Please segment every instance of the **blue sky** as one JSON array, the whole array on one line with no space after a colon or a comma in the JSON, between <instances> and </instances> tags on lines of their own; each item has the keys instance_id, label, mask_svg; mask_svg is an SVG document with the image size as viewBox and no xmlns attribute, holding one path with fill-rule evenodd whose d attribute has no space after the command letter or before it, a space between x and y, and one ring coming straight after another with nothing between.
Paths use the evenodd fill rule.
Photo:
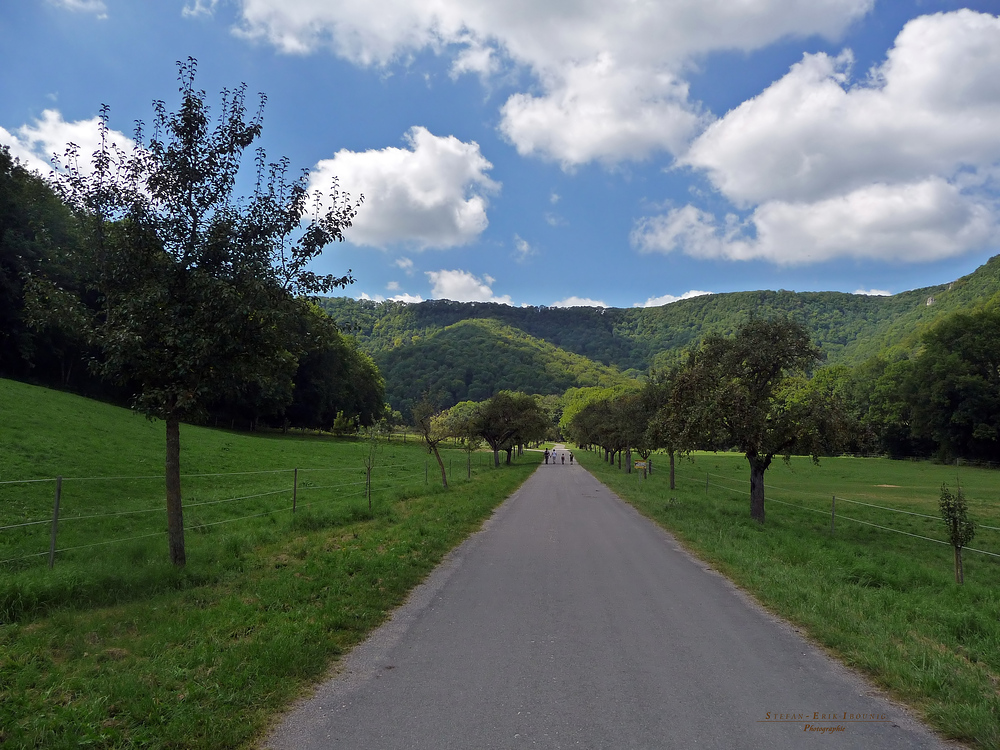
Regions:
<instances>
[{"instance_id":1,"label":"blue sky","mask_svg":"<svg viewBox=\"0 0 1000 750\"><path fill-rule=\"evenodd\" d=\"M618 307L664 303L693 293L767 289L891 293L950 281L975 269L1000 249L1000 20L996 2L829 0L659 0L421 0L159 0L13 0L0 7L0 140L25 162L42 170L67 140L90 145L100 104L111 106L110 126L129 137L135 120L151 120L153 99L177 102L175 60L199 59L198 85L211 95L245 81L250 92L267 93L263 142L271 157L288 156L294 168L310 168L317 188L338 177L341 189L366 198L346 243L327 249L318 270L341 274L351 267L357 280L348 293L369 298L495 300L517 305L600 304Z\"/></svg>"}]
</instances>

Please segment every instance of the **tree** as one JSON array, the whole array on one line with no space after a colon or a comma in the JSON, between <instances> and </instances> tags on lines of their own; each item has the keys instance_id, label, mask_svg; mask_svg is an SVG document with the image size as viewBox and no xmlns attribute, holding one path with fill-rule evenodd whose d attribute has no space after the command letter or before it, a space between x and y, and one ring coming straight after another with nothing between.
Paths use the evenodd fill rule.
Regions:
<instances>
[{"instance_id":1,"label":"tree","mask_svg":"<svg viewBox=\"0 0 1000 750\"><path fill-rule=\"evenodd\" d=\"M180 476L180 420L200 416L211 401L257 389L290 399L299 346L286 337L302 307L301 295L323 292L352 283L352 277L317 276L306 267L329 243L341 240L359 205L339 195L335 182L329 197L308 193L306 173L290 183L287 160L269 164L262 149L256 151L256 179L253 194L243 200L234 194L243 154L261 134L264 96L254 117L247 117L245 86L223 91L214 125L204 92L195 88L196 61L179 64L180 106L172 113L161 100L154 103L153 127L148 139L141 123L136 127L134 151L125 154L110 141L107 108L100 110L101 144L88 167L81 166L77 147L67 149L59 188L84 228L83 260L96 302L90 337L100 352L97 367L101 375L113 381L135 383L134 408L166 423L166 495L170 560L178 566L185 563ZM59 292L53 285L37 282L39 300Z\"/></svg>"},{"instance_id":2,"label":"tree","mask_svg":"<svg viewBox=\"0 0 1000 750\"><path fill-rule=\"evenodd\" d=\"M501 391L480 406L477 422L477 432L490 446L493 451L495 466L499 466L499 450L507 450L507 464L511 463L511 453L515 445L542 439L551 425L534 397L521 393Z\"/></svg>"},{"instance_id":3,"label":"tree","mask_svg":"<svg viewBox=\"0 0 1000 750\"><path fill-rule=\"evenodd\" d=\"M448 485L446 470L438 447L441 441L446 438L447 434L440 419L441 411L429 394L425 394L422 398L412 409L412 414L415 428L422 437L429 452L435 457L440 469L443 487L447 489Z\"/></svg>"},{"instance_id":4,"label":"tree","mask_svg":"<svg viewBox=\"0 0 1000 750\"><path fill-rule=\"evenodd\" d=\"M925 333L922 339L923 349L913 362L903 383L903 396L910 410L913 436L935 442L942 458L962 457L993 461L1000 461L1000 308L988 308L967 312L959 312L945 318Z\"/></svg>"},{"instance_id":5,"label":"tree","mask_svg":"<svg viewBox=\"0 0 1000 750\"><path fill-rule=\"evenodd\" d=\"M440 423L442 431L448 436L461 440L467 455L467 478L471 480L471 454L480 447L482 439L477 430L477 423L479 415L479 404L471 401L463 401L451 407L441 415Z\"/></svg>"},{"instance_id":6,"label":"tree","mask_svg":"<svg viewBox=\"0 0 1000 750\"><path fill-rule=\"evenodd\" d=\"M381 421L364 428L365 451L363 455L363 461L366 471L366 494L368 502L369 512L372 508L372 473L384 447L384 440L388 432L388 426L385 421Z\"/></svg>"},{"instance_id":7,"label":"tree","mask_svg":"<svg viewBox=\"0 0 1000 750\"><path fill-rule=\"evenodd\" d=\"M642 392L642 400L649 416L643 441L649 450L664 450L668 453L669 467L669 487L672 491L676 486L675 468L675 457L679 444L679 436L682 430L681 423L683 405L675 394L675 384L678 372L677 368L661 370L651 370ZM644 459L649 457L640 452Z\"/></svg>"},{"instance_id":8,"label":"tree","mask_svg":"<svg viewBox=\"0 0 1000 750\"><path fill-rule=\"evenodd\" d=\"M32 326L30 313L25 310L25 281L40 274L58 280L58 284L79 291L79 285L74 259L80 240L77 223L72 213L42 176L29 170L10 154L8 147L0 145L0 375L8 377L25 377L30 373L33 378L66 386L74 373L74 365L85 356L86 342L68 319L63 326ZM67 309L63 312L71 317L75 310Z\"/></svg>"},{"instance_id":9,"label":"tree","mask_svg":"<svg viewBox=\"0 0 1000 750\"><path fill-rule=\"evenodd\" d=\"M968 517L968 510L964 495L959 485L956 495L950 491L946 485L942 485L939 503L939 509L948 530L949 541L954 549L955 575L957 584L964 584L964 575L961 551L975 536L975 524Z\"/></svg>"},{"instance_id":10,"label":"tree","mask_svg":"<svg viewBox=\"0 0 1000 750\"><path fill-rule=\"evenodd\" d=\"M826 431L819 418L824 408L813 396L803 393L802 383L793 381L791 376L803 373L821 359L821 353L812 343L804 327L789 319L753 319L739 328L734 337L708 336L698 349L691 352L688 362L677 378L677 396L686 403L681 443L689 448L738 448L750 463L750 515L759 522L764 523L764 474L776 454L789 457L793 449L806 450L817 458Z\"/></svg>"}]
</instances>

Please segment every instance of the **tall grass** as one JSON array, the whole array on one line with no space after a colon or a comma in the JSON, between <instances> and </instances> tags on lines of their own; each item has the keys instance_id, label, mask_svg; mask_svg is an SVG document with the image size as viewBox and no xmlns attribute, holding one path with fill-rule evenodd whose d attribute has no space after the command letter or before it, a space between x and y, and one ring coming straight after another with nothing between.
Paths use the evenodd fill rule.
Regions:
<instances>
[{"instance_id":1,"label":"tall grass","mask_svg":"<svg viewBox=\"0 0 1000 750\"><path fill-rule=\"evenodd\" d=\"M879 459L824 458L816 467L806 457L775 465L766 473L766 525L760 525L749 518L749 471L744 457L733 454L700 454L678 462L677 490L669 490L666 456L654 456L654 473L644 481L640 473L626 474L602 462L595 454L578 450L576 458L606 484L773 611L804 628L811 637L917 710L942 734L985 749L1000 746L1000 558L966 553L966 585L955 584L950 546L846 520L852 518L922 536L945 539L943 521L902 514L838 500L836 527L830 532L832 496L934 516L942 483L961 484L970 502L971 515L980 523L1000 527L1000 475L991 470ZM998 532L982 529L972 545L1000 554Z\"/></svg>"}]
</instances>

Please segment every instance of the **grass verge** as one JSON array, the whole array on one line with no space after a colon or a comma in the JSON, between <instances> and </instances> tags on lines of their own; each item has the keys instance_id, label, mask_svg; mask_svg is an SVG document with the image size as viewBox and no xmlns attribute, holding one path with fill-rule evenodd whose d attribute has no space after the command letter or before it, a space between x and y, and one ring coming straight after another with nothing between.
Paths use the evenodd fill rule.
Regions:
<instances>
[{"instance_id":1,"label":"grass verge","mask_svg":"<svg viewBox=\"0 0 1000 750\"><path fill-rule=\"evenodd\" d=\"M966 585L955 585L951 548L905 534L943 538L943 521L876 510L872 504L934 516L941 483L961 481L974 517L982 524L1000 526L996 471L951 467L876 459L826 458L816 467L806 457L775 465L767 472L767 520L763 527L749 518L749 472L745 458L734 454L695 454L691 460L678 460L677 490L669 490L666 456L654 456L654 473L644 481L640 473L626 474L582 449L576 458L601 481L644 514L674 533L686 546L779 615L804 628L812 638L917 711L944 736L981 748L1000 748L1000 559L966 552ZM984 528L972 545L1000 553L996 533ZM841 495L834 532L830 530L832 496ZM861 520L906 531L903 535L863 524Z\"/></svg>"},{"instance_id":2,"label":"grass verge","mask_svg":"<svg viewBox=\"0 0 1000 750\"><path fill-rule=\"evenodd\" d=\"M325 674L336 657L361 641L452 548L473 531L534 471L539 456L530 452L514 466L473 472L473 480L465 481L466 454L455 451L452 488L447 491L424 479L424 452L411 442L387 446L380 465L417 467L377 487L370 510L366 498L314 482L312 504L302 504L294 515L283 505L252 518L188 531L188 565L180 571L167 564L163 539L109 544L61 555L52 571L41 565L12 565L0 570L0 746L15 748L238 748L252 745L277 714ZM110 407L0 380L0 403L6 420L0 443L12 449L0 455L0 479L52 475L54 466L70 476L137 475L136 463L162 454L162 427ZM284 470L290 466L349 466L357 474L362 444L300 437L254 436L188 427L181 439L188 472ZM79 516L124 505L162 502L162 489L111 492L100 485L80 482L74 512ZM111 524L74 532L89 540L122 533ZM218 490L224 496L254 490L254 479L240 479L238 488L227 485ZM4 504L8 517L35 511L27 498L25 508Z\"/></svg>"}]
</instances>

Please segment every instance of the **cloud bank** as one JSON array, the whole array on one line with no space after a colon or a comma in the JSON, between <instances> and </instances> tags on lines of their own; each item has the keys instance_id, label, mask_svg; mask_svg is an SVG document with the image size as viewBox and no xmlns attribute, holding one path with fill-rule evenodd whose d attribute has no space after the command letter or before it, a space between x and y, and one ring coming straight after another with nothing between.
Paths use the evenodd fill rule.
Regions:
<instances>
[{"instance_id":1,"label":"cloud bank","mask_svg":"<svg viewBox=\"0 0 1000 750\"><path fill-rule=\"evenodd\" d=\"M696 103L690 103L683 74L690 59L714 50L753 50L790 36L822 35L836 39L851 22L869 12L874 0L762 0L734 3L724 0L668 0L652 3L612 0L593 2L538 3L521 0L499 3L492 0L430 0L418 4L407 0L375 0L362 4L336 0L240 0L238 34L267 42L289 54L306 54L325 49L360 66L389 66L427 49L453 58L453 75L469 72L487 76L508 69L526 69L537 83L536 89L513 94L502 108L500 130L520 152L559 162L566 169L595 160L607 163L642 159L661 149L675 153L705 120Z\"/></svg>"},{"instance_id":2,"label":"cloud bank","mask_svg":"<svg viewBox=\"0 0 1000 750\"><path fill-rule=\"evenodd\" d=\"M708 127L679 159L680 164L703 172L717 192L748 213L743 219L735 212L721 219L690 204L637 221L631 243L642 252L685 252L695 257L740 260L761 259L788 266L848 257L914 262L940 260L988 247L1000 239L996 190L1000 146L1000 18L965 10L920 17L906 24L883 63L858 82L851 77L852 56L848 50L835 58L824 54L806 55L782 78Z\"/></svg>"}]
</instances>

